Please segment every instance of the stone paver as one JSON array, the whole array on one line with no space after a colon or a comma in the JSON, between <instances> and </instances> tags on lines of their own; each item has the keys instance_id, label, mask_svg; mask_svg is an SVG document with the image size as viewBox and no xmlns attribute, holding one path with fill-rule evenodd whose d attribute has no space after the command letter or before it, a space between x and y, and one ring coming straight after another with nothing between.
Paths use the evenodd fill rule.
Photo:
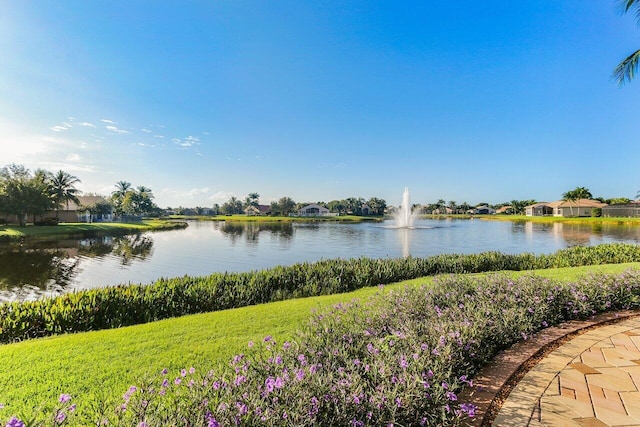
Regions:
<instances>
[{"instance_id":1,"label":"stone paver","mask_svg":"<svg viewBox=\"0 0 640 427\"><path fill-rule=\"evenodd\" d=\"M492 426L568 426L589 427L640 426L640 317L634 317L614 324L595 328L574 338L547 355L528 372L512 390L493 421Z\"/></svg>"}]
</instances>

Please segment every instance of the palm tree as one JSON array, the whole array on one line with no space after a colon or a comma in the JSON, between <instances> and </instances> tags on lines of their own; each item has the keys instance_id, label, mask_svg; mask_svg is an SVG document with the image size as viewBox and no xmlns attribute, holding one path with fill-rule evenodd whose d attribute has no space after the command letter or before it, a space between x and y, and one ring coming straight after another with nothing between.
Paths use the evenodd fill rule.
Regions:
<instances>
[{"instance_id":1,"label":"palm tree","mask_svg":"<svg viewBox=\"0 0 640 427\"><path fill-rule=\"evenodd\" d=\"M75 184L80 183L80 179L66 172L60 170L50 178L51 195L56 211L56 220L59 220L59 210L62 205L66 203L68 210L68 205L70 201L74 201L75 203L79 204L78 196L80 191L75 188Z\"/></svg>"},{"instance_id":2,"label":"palm tree","mask_svg":"<svg viewBox=\"0 0 640 427\"><path fill-rule=\"evenodd\" d=\"M116 189L113 193L112 191L112 196L113 196L117 198L123 198L126 194L131 188L131 183L124 181L120 181L116 183Z\"/></svg>"},{"instance_id":3,"label":"palm tree","mask_svg":"<svg viewBox=\"0 0 640 427\"><path fill-rule=\"evenodd\" d=\"M626 82L630 81L634 78L640 63L640 49L634 52L618 64L614 70L612 76L620 86ZM622 13L626 13L633 9L639 25L640 25L640 0L618 0L621 6Z\"/></svg>"},{"instance_id":4,"label":"palm tree","mask_svg":"<svg viewBox=\"0 0 640 427\"><path fill-rule=\"evenodd\" d=\"M581 199L590 199L593 197L591 193L587 188L583 187L576 187L576 189L567 192L563 194L562 199L570 203L571 216L573 216L573 207L571 202L576 202L579 208Z\"/></svg>"}]
</instances>

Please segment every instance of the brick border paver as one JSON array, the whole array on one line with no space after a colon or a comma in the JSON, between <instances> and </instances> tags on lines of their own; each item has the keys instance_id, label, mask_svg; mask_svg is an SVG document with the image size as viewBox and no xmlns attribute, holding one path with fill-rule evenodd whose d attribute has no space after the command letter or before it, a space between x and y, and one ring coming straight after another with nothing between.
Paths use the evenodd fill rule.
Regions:
<instances>
[{"instance_id":1,"label":"brick border paver","mask_svg":"<svg viewBox=\"0 0 640 427\"><path fill-rule=\"evenodd\" d=\"M638 317L637 321L640 328L640 311L625 311L601 314L585 321L571 321L542 331L526 340L516 344L500 354L474 378L475 387L463 393L460 398L478 406L476 417L467 424L472 427L495 425L511 426L542 425L538 421L542 404L548 406L553 399L549 386L552 382L575 358L598 342L622 331L632 329L617 323ZM589 421L589 413L582 407L577 406L569 409L578 412L573 418L583 418L587 424L570 423L565 425L579 425L599 426L598 418L594 417ZM572 397L577 397L576 393L581 393L585 390L573 384L578 390L573 389ZM578 365L571 368L581 374L580 369L585 370L586 366ZM547 401L542 402L541 396L548 391ZM558 382L558 395L562 395L562 389ZM568 388L564 391L566 397L570 392ZM569 385L570 377L563 382ZM628 394L627 399L637 398ZM602 329L611 325L614 329Z\"/></svg>"}]
</instances>

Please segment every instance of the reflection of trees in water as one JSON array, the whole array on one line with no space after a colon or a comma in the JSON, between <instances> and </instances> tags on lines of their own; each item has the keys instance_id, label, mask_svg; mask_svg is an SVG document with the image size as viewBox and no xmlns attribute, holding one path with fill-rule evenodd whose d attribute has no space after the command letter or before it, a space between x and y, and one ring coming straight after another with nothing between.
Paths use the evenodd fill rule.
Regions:
<instances>
[{"instance_id":1,"label":"reflection of trees in water","mask_svg":"<svg viewBox=\"0 0 640 427\"><path fill-rule=\"evenodd\" d=\"M7 290L28 285L44 290L50 288L53 284L62 289L69 285L77 272L78 260L69 256L63 249L52 249L36 250L11 247L0 250L0 290Z\"/></svg>"},{"instance_id":2,"label":"reflection of trees in water","mask_svg":"<svg viewBox=\"0 0 640 427\"><path fill-rule=\"evenodd\" d=\"M265 231L269 232L279 238L289 240L292 238L294 231L293 224L289 222L275 222L271 223L265 222L225 222L220 227L220 229L234 244L244 235L247 242L254 244L258 243L260 233Z\"/></svg>"},{"instance_id":3,"label":"reflection of trees in water","mask_svg":"<svg viewBox=\"0 0 640 427\"><path fill-rule=\"evenodd\" d=\"M144 260L151 254L153 247L153 239L149 236L137 234L138 235L131 235L114 238L112 254L120 259L121 265L130 265L133 260Z\"/></svg>"}]
</instances>

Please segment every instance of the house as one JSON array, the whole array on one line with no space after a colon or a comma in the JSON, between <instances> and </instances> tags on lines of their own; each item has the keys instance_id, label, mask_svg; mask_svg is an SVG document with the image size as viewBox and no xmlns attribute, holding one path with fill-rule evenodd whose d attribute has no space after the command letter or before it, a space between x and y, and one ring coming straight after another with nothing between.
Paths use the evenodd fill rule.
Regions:
<instances>
[{"instance_id":1,"label":"house","mask_svg":"<svg viewBox=\"0 0 640 427\"><path fill-rule=\"evenodd\" d=\"M102 196L78 196L79 203L70 201L62 206L57 212L54 210L44 213L39 220L55 219L57 217L60 222L110 222L114 220L113 207L109 201Z\"/></svg>"},{"instance_id":2,"label":"house","mask_svg":"<svg viewBox=\"0 0 640 427\"><path fill-rule=\"evenodd\" d=\"M247 215L252 216L262 216L270 214L271 210L271 209L270 205L263 205L253 206L251 205L244 209L244 213Z\"/></svg>"},{"instance_id":3,"label":"house","mask_svg":"<svg viewBox=\"0 0 640 427\"><path fill-rule=\"evenodd\" d=\"M588 217L592 216L592 210L600 208L601 209L609 205L596 200L584 199L579 199L577 200L561 200L547 204L553 209L553 216L560 217Z\"/></svg>"},{"instance_id":4,"label":"house","mask_svg":"<svg viewBox=\"0 0 640 427\"><path fill-rule=\"evenodd\" d=\"M640 199L627 203L628 204L609 205L602 208L602 217L640 217Z\"/></svg>"},{"instance_id":5,"label":"house","mask_svg":"<svg viewBox=\"0 0 640 427\"><path fill-rule=\"evenodd\" d=\"M297 215L306 217L311 216L333 216L338 215L330 212L328 208L315 204L310 204L305 206L298 210Z\"/></svg>"},{"instance_id":6,"label":"house","mask_svg":"<svg viewBox=\"0 0 640 427\"><path fill-rule=\"evenodd\" d=\"M525 216L549 216L553 215L553 208L546 202L542 202L531 205L525 207Z\"/></svg>"},{"instance_id":7,"label":"house","mask_svg":"<svg viewBox=\"0 0 640 427\"><path fill-rule=\"evenodd\" d=\"M496 214L514 214L515 212L514 208L512 206L506 205L508 206L503 206L496 210Z\"/></svg>"},{"instance_id":8,"label":"house","mask_svg":"<svg viewBox=\"0 0 640 427\"><path fill-rule=\"evenodd\" d=\"M479 215L492 215L496 213L496 210L487 206L477 206L473 211L474 214Z\"/></svg>"},{"instance_id":9,"label":"house","mask_svg":"<svg viewBox=\"0 0 640 427\"><path fill-rule=\"evenodd\" d=\"M374 213L372 208L368 205L365 203L363 203L361 207L361 215L367 216L365 215L371 215Z\"/></svg>"}]
</instances>

